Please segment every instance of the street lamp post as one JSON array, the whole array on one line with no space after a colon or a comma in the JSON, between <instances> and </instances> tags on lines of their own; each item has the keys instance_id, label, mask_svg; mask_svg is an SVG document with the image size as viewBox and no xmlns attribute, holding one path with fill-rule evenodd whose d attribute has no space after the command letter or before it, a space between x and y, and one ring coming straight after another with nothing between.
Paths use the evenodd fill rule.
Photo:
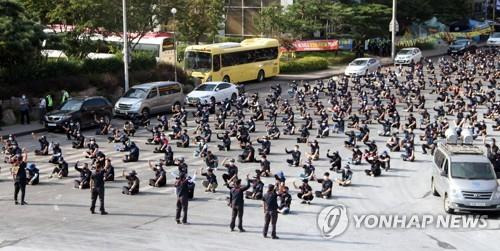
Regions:
<instances>
[{"instance_id":1,"label":"street lamp post","mask_svg":"<svg viewBox=\"0 0 500 251\"><path fill-rule=\"evenodd\" d=\"M125 92L128 91L129 87L129 71L128 67L129 53L128 46L127 29L127 25L126 4L126 0L122 0L123 24L123 50L124 72Z\"/></svg>"},{"instance_id":2,"label":"street lamp post","mask_svg":"<svg viewBox=\"0 0 500 251\"><path fill-rule=\"evenodd\" d=\"M392 18L391 27L392 25L391 34L391 59L394 60L395 58L396 50L395 46L396 32L397 21L396 20L396 0L393 0L392 14Z\"/></svg>"},{"instance_id":3,"label":"street lamp post","mask_svg":"<svg viewBox=\"0 0 500 251\"><path fill-rule=\"evenodd\" d=\"M174 29L173 33L174 43L174 65L173 63L174 71L174 79L176 83L177 81L177 71L176 67L177 59L177 53L176 36L176 21L175 16L177 12L177 10L176 8L172 8L171 11L172 14L174 19Z\"/></svg>"}]
</instances>

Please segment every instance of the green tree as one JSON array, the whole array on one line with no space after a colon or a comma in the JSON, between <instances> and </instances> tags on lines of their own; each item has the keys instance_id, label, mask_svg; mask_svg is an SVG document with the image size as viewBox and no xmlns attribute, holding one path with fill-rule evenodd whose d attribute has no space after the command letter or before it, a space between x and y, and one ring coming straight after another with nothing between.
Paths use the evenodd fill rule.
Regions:
<instances>
[{"instance_id":1,"label":"green tree","mask_svg":"<svg viewBox=\"0 0 500 251\"><path fill-rule=\"evenodd\" d=\"M22 5L15 1L9 0L0 0L0 67L2 71L22 65L30 65L37 62L40 57L40 53L41 45L44 35L41 27L28 19L25 14L25 11Z\"/></svg>"},{"instance_id":2,"label":"green tree","mask_svg":"<svg viewBox=\"0 0 500 251\"><path fill-rule=\"evenodd\" d=\"M255 17L254 21L257 31L261 34L268 37L281 37L283 31L286 29L285 24L285 20L286 16L284 14L284 8L280 5L273 5L262 9L258 16Z\"/></svg>"},{"instance_id":3,"label":"green tree","mask_svg":"<svg viewBox=\"0 0 500 251\"><path fill-rule=\"evenodd\" d=\"M170 11L174 6L177 10L177 14L175 16L175 22L170 22L168 26L169 30L173 30L175 28L179 35L179 39L197 44L204 38L209 41L212 41L218 33L224 20L224 0L170 0L168 1L164 0L161 11L169 18L164 18L164 22L172 20L173 16Z\"/></svg>"}]
</instances>

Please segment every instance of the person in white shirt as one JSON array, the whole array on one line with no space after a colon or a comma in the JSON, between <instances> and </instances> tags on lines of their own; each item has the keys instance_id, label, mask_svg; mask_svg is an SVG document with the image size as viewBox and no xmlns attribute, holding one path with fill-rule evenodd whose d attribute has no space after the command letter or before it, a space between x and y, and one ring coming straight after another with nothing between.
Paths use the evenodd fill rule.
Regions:
<instances>
[{"instance_id":1,"label":"person in white shirt","mask_svg":"<svg viewBox=\"0 0 500 251\"><path fill-rule=\"evenodd\" d=\"M47 110L47 106L46 99L43 97L41 97L38 105L39 111L39 123L42 124L43 124L44 118L45 115Z\"/></svg>"}]
</instances>

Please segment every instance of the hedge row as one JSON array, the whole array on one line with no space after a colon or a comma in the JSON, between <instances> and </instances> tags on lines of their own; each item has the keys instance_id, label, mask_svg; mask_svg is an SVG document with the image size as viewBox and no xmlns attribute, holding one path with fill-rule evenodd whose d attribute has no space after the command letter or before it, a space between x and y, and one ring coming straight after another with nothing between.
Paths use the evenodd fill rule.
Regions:
<instances>
[{"instance_id":1,"label":"hedge row","mask_svg":"<svg viewBox=\"0 0 500 251\"><path fill-rule=\"evenodd\" d=\"M280 65L280 72L283 73L299 73L303 72L323 70L328 68L328 64L329 64L327 59L319 57L305 57L303 58L302 58L287 62L281 62Z\"/></svg>"}]
</instances>

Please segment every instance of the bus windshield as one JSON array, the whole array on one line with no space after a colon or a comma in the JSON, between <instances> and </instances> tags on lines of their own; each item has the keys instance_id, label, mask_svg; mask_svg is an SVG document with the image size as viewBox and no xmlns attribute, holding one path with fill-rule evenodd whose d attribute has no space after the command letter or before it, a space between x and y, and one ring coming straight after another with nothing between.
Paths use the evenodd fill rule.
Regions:
<instances>
[{"instance_id":1,"label":"bus windshield","mask_svg":"<svg viewBox=\"0 0 500 251\"><path fill-rule=\"evenodd\" d=\"M211 54L209 53L200 52L188 51L185 56L185 66L186 70L190 70L200 72L206 72L211 71L212 67L212 65Z\"/></svg>"}]
</instances>

